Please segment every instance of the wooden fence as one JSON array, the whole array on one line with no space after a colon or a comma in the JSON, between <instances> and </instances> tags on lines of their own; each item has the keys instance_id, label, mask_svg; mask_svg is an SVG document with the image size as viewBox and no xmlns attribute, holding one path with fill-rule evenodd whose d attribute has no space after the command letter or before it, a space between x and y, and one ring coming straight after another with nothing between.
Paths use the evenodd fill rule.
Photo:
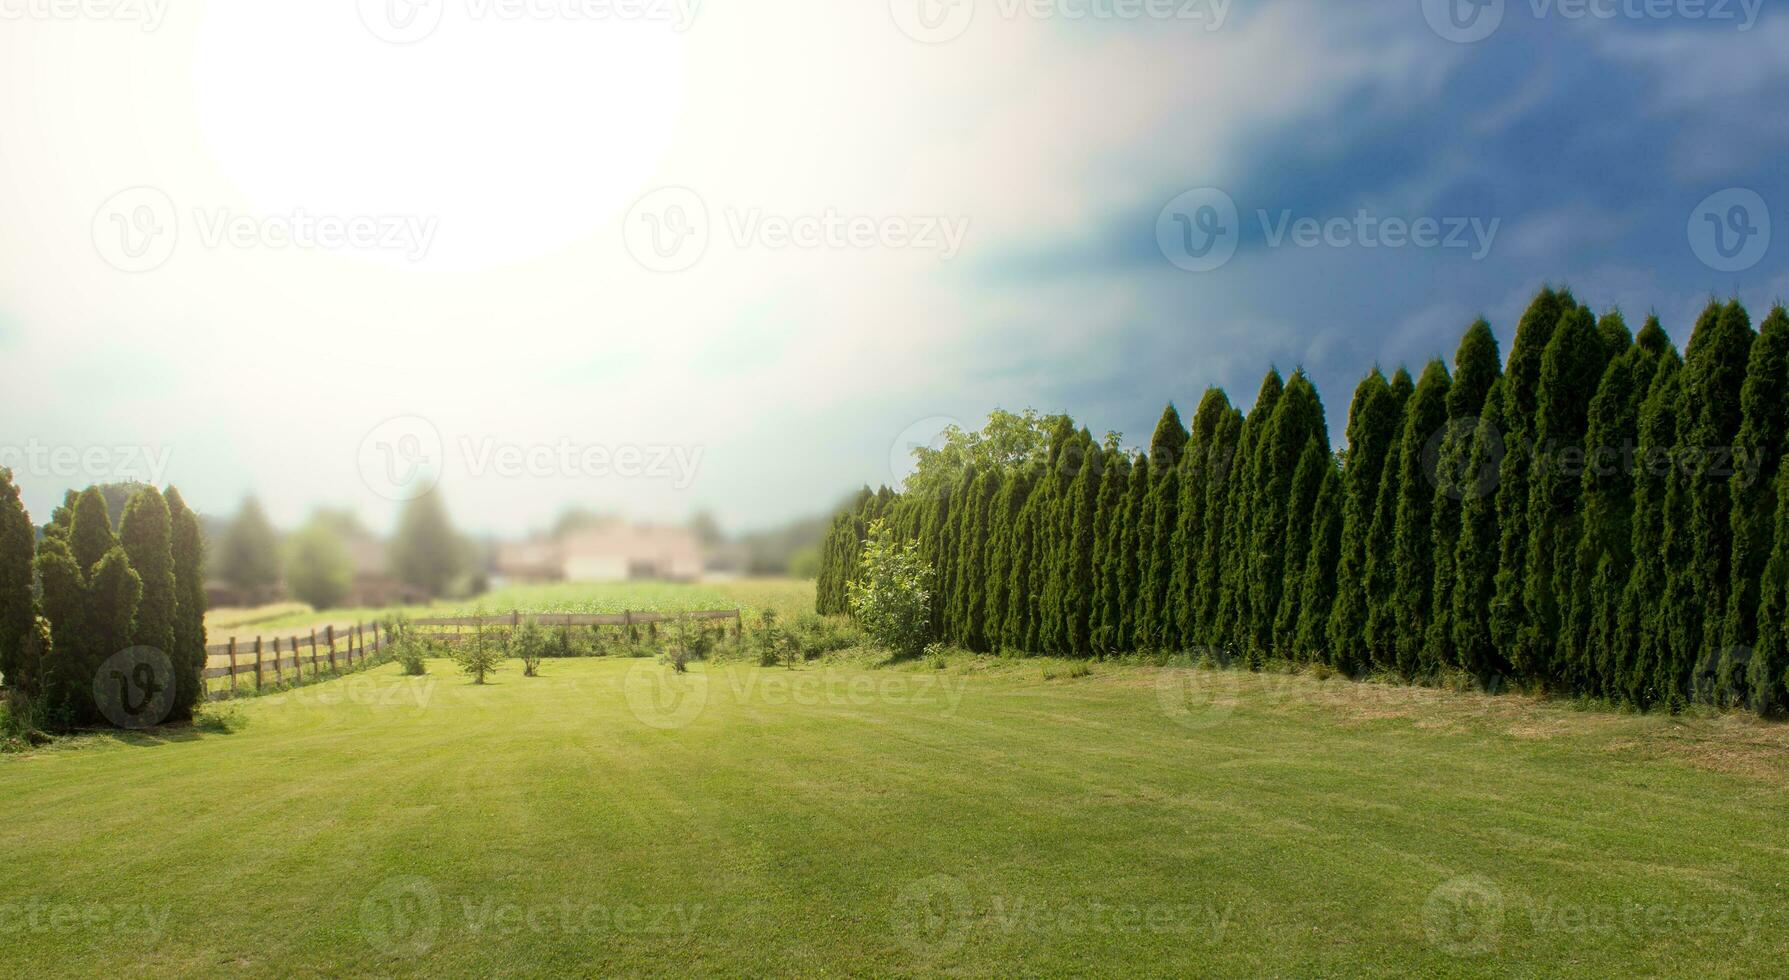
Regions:
<instances>
[{"instance_id":1,"label":"wooden fence","mask_svg":"<svg viewBox=\"0 0 1789 980\"><path fill-rule=\"evenodd\" d=\"M364 663L378 651L389 645L389 635L378 625L355 625L338 631L334 625L269 638L255 637L252 642L233 638L226 643L208 645L204 676L209 697L229 696L239 689L237 678L246 675L252 678L252 689L259 690L270 680L275 684L305 679L307 666L313 678L325 672L337 673ZM220 689L212 688L210 681L223 678L229 683Z\"/></svg>"},{"instance_id":2,"label":"wooden fence","mask_svg":"<svg viewBox=\"0 0 1789 980\"><path fill-rule=\"evenodd\" d=\"M529 613L517 611L506 614L482 616L421 618L410 621L411 627L433 631L428 634L432 639L453 642L481 638L483 629L491 627L515 629L530 621L544 628L559 628L568 632L574 626L593 627L612 626L625 628L631 632L642 625L655 630L657 624L674 622L680 619L705 623L721 621L723 630L727 628L725 621L731 620L731 630L736 644L742 637L742 616L739 609L666 613L625 611L619 614ZM461 632L469 627L475 631L469 634Z\"/></svg>"}]
</instances>

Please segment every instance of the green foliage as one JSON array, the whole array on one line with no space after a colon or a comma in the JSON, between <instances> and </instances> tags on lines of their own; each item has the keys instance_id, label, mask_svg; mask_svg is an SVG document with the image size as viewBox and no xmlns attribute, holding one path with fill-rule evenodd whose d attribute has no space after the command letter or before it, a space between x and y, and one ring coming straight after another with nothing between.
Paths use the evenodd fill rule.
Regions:
<instances>
[{"instance_id":1,"label":"green foliage","mask_svg":"<svg viewBox=\"0 0 1789 980\"><path fill-rule=\"evenodd\" d=\"M127 503L120 525L120 540L131 567L140 578L141 592L133 620L130 645L149 647L167 656L171 666L187 663L188 652L176 648L177 591L170 512L164 497L153 487L144 487ZM188 703L184 714L173 716L173 720L190 720L192 703ZM178 690L179 678L171 678Z\"/></svg>"},{"instance_id":2,"label":"green foliage","mask_svg":"<svg viewBox=\"0 0 1789 980\"><path fill-rule=\"evenodd\" d=\"M1470 470L1477 427L1491 390L1501 375L1501 362L1495 338L1487 322L1481 318L1468 328L1457 349L1451 386L1447 398L1447 424L1438 441L1432 435L1425 445L1424 471L1432 478L1434 489L1431 518L1430 559L1434 567L1430 622L1425 634L1421 670L1428 675L1460 664L1454 648L1454 593L1457 583L1456 552L1463 537L1466 500L1489 491L1481 474ZM1431 468L1427 453L1434 445L1434 461Z\"/></svg>"},{"instance_id":3,"label":"green foliage","mask_svg":"<svg viewBox=\"0 0 1789 980\"><path fill-rule=\"evenodd\" d=\"M917 496L929 496L957 485L964 473L972 468L979 470L1003 470L1045 460L1053 434L1065 420L1066 416L1042 415L1034 411L1018 414L997 410L991 413L983 430L966 432L953 424L942 433L943 445L937 448L922 445L913 451L917 466L903 484L903 492Z\"/></svg>"},{"instance_id":4,"label":"green foliage","mask_svg":"<svg viewBox=\"0 0 1789 980\"><path fill-rule=\"evenodd\" d=\"M36 689L36 654L30 647L37 634L32 565L35 545L33 528L9 469L0 469L0 672L6 687L28 694Z\"/></svg>"},{"instance_id":5,"label":"green foliage","mask_svg":"<svg viewBox=\"0 0 1789 980\"><path fill-rule=\"evenodd\" d=\"M1375 368L1357 387L1351 408L1348 432L1349 448L1344 469L1343 515L1334 604L1326 625L1326 662L1352 676L1366 666L1365 630L1370 608L1368 586L1369 549L1384 471L1401 422L1399 405L1383 374Z\"/></svg>"},{"instance_id":6,"label":"green foliage","mask_svg":"<svg viewBox=\"0 0 1789 980\"><path fill-rule=\"evenodd\" d=\"M558 638L541 627L536 619L530 617L518 627L510 631L507 641L508 657L522 661L524 677L537 677L541 661L547 656L562 652Z\"/></svg>"},{"instance_id":7,"label":"green foliage","mask_svg":"<svg viewBox=\"0 0 1789 980\"><path fill-rule=\"evenodd\" d=\"M1310 544L1312 507L1320 485L1321 467L1328 464L1328 434L1322 403L1314 386L1302 371L1297 371L1283 389L1265 426L1256 460L1249 545L1246 550L1253 560L1246 568L1248 597L1240 645L1252 664L1259 666L1274 650L1274 629L1288 581L1295 581Z\"/></svg>"},{"instance_id":8,"label":"green foliage","mask_svg":"<svg viewBox=\"0 0 1789 980\"><path fill-rule=\"evenodd\" d=\"M223 581L247 593L250 603L271 598L282 576L277 535L256 498L249 497L244 502L225 535L219 549L216 572Z\"/></svg>"},{"instance_id":9,"label":"green foliage","mask_svg":"<svg viewBox=\"0 0 1789 980\"><path fill-rule=\"evenodd\" d=\"M478 685L484 685L488 675L499 670L507 652L505 645L490 641L482 635L475 639L469 638L453 646L450 655L453 662Z\"/></svg>"},{"instance_id":10,"label":"green foliage","mask_svg":"<svg viewBox=\"0 0 1789 980\"><path fill-rule=\"evenodd\" d=\"M1364 661L1384 669L1395 668L1394 554L1399 500L1402 492L1403 459L1402 454L1406 410L1413 400L1414 386L1406 369L1400 365L1391 382L1394 415L1377 493L1372 503L1372 517L1367 535L1362 594L1365 607L1361 647Z\"/></svg>"},{"instance_id":11,"label":"green foliage","mask_svg":"<svg viewBox=\"0 0 1789 980\"><path fill-rule=\"evenodd\" d=\"M1328 664L1323 658L1328 647L1327 636L1329 619L1335 604L1337 585L1337 568L1341 554L1345 489L1342 473L1332 457L1323 465L1321 481L1314 509L1310 548L1304 561L1303 579L1300 583L1296 625L1291 647L1292 658L1298 662Z\"/></svg>"},{"instance_id":12,"label":"green foliage","mask_svg":"<svg viewBox=\"0 0 1789 980\"><path fill-rule=\"evenodd\" d=\"M432 491L406 503L390 546L390 559L393 572L400 581L419 589L429 596L443 596L465 572L468 558L465 545L453 529L439 491Z\"/></svg>"},{"instance_id":13,"label":"green foliage","mask_svg":"<svg viewBox=\"0 0 1789 980\"><path fill-rule=\"evenodd\" d=\"M314 519L290 538L286 563L287 590L295 598L321 611L340 605L352 587L353 579L352 562L346 546L333 526L325 521Z\"/></svg>"},{"instance_id":14,"label":"green foliage","mask_svg":"<svg viewBox=\"0 0 1789 980\"><path fill-rule=\"evenodd\" d=\"M169 653L177 673L177 686L173 709L175 717L189 717L204 696L207 636L205 622L206 609L204 540L197 515L187 506L177 489L170 487L164 500L168 509L175 585L175 608L173 624L173 648Z\"/></svg>"},{"instance_id":15,"label":"green foliage","mask_svg":"<svg viewBox=\"0 0 1789 980\"><path fill-rule=\"evenodd\" d=\"M1759 644L1758 615L1760 580L1772 550L1773 520L1777 505L1774 474L1778 472L1789 435L1789 312L1777 305L1761 325L1753 345L1740 397L1742 423L1734 445L1736 475L1731 482L1731 585L1719 638L1709 641L1722 652L1717 681L1721 700L1739 704L1753 699L1743 651L1755 651Z\"/></svg>"},{"instance_id":16,"label":"green foliage","mask_svg":"<svg viewBox=\"0 0 1789 980\"><path fill-rule=\"evenodd\" d=\"M1638 457L1642 463L1636 470L1632 544L1633 564L1623 591L1614 646L1620 664L1613 678L1624 702L1644 709L1662 701L1669 687L1660 683L1664 644L1664 618L1661 598L1666 590L1668 562L1668 487L1676 443L1681 390L1681 362L1674 351L1660 359L1642 405L1639 422Z\"/></svg>"},{"instance_id":17,"label":"green foliage","mask_svg":"<svg viewBox=\"0 0 1789 980\"><path fill-rule=\"evenodd\" d=\"M854 616L871 641L901 657L912 657L921 654L930 637L930 605L935 572L911 547L900 542L882 519L871 523L860 563L860 575L850 586L850 601Z\"/></svg>"},{"instance_id":18,"label":"green foliage","mask_svg":"<svg viewBox=\"0 0 1789 980\"><path fill-rule=\"evenodd\" d=\"M1428 446L1447 427L1452 380L1444 363L1437 358L1426 365L1406 409L1398 459L1399 467L1391 557L1392 585L1390 594L1378 608L1382 611L1376 623L1369 622L1370 634L1376 625L1382 635L1370 644L1377 650L1392 653L1392 663L1402 676L1413 677L1430 673L1432 665L1424 663L1423 653L1433 615L1432 592L1434 577L1432 522L1435 498L1434 487L1424 456Z\"/></svg>"}]
</instances>

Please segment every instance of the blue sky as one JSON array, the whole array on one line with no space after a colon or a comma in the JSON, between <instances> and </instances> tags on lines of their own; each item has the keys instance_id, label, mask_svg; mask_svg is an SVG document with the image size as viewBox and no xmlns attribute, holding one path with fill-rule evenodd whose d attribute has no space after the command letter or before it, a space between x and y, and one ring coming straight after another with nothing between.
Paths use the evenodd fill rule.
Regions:
<instances>
[{"instance_id":1,"label":"blue sky","mask_svg":"<svg viewBox=\"0 0 1789 980\"><path fill-rule=\"evenodd\" d=\"M1542 282L1569 285L1594 308L1658 314L1679 344L1707 298L1737 296L1759 316L1788 291L1789 181L1778 162L1789 147L1789 21L1772 9L1613 0L1591 4L1505 0L1495 32L1470 44L1445 39L1430 23L1445 1L1133 4L1120 0L875 0L862 4L653 5L637 21L586 16L600 0L544 0L510 21L466 0L417 0L434 19L381 23L380 4L306 6L215 0L203 6L124 4L113 17L0 21L0 153L11 174L0 199L0 352L14 372L0 399L27 504L42 514L75 479L54 467L17 464L19 447L165 453L160 475L206 511L228 511L252 491L286 524L327 503L388 527L399 503L381 473L399 447L421 446L456 517L475 530L518 534L574 504L673 520L707 507L732 527L761 526L824 508L856 486L895 480L906 443L998 408L1069 411L1091 428L1143 440L1168 399L1190 408L1212 383L1246 403L1267 367L1307 369L1323 392L1337 439L1354 383L1367 369L1448 356L1468 322L1484 314L1506 347L1518 313ZM1777 240L1739 264L1699 256L1691 230L1713 194L1717 223L1742 199L1748 227L1773 218ZM1353 216L1466 228L1468 248L1364 247ZM1177 267L1162 229L1233 230L1235 254L1202 272ZM688 465L623 473L608 464L617 450L659 451ZM1300 248L1277 224L1349 219L1337 237ZM344 243L305 236L313 220L365 221L373 237ZM136 258L118 250L157 219L178 231ZM496 473L489 462L507 449L542 463ZM1221 200L1235 218L1173 202Z\"/></svg>"}]
</instances>

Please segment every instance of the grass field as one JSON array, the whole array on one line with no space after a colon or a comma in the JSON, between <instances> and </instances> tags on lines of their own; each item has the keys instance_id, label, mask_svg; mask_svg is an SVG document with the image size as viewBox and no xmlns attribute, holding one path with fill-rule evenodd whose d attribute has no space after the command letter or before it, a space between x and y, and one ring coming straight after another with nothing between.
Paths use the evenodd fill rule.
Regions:
<instances>
[{"instance_id":1,"label":"grass field","mask_svg":"<svg viewBox=\"0 0 1789 980\"><path fill-rule=\"evenodd\" d=\"M867 654L791 669L701 664L680 680L651 659L549 661L538 679L510 667L480 688L437 661L426 678L401 678L392 667L237 704L198 730L81 739L0 760L0 960L39 975L939 974L954 975L1782 975L1789 941L1789 729L1728 716L1680 720L1575 711L1567 705L1290 676L1102 665L1072 680L1043 662L953 657L947 665L880 666Z\"/></svg>"}]
</instances>

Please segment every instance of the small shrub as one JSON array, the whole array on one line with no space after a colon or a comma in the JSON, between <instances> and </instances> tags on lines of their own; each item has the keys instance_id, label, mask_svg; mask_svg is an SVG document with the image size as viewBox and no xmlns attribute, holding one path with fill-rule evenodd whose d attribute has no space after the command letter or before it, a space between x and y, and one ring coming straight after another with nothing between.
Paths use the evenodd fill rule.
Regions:
<instances>
[{"instance_id":1,"label":"small shrub","mask_svg":"<svg viewBox=\"0 0 1789 980\"><path fill-rule=\"evenodd\" d=\"M500 667L504 658L504 651L495 644L480 642L467 642L459 645L454 649L452 658L462 671L473 678L476 685L484 685L488 674L496 672Z\"/></svg>"},{"instance_id":2,"label":"small shrub","mask_svg":"<svg viewBox=\"0 0 1789 980\"><path fill-rule=\"evenodd\" d=\"M903 544L884 519L877 519L869 526L869 536L863 547L859 578L848 585L850 606L859 625L873 642L891 651L898 657L916 657L923 651L929 635L931 587L935 572L919 555L916 548Z\"/></svg>"},{"instance_id":3,"label":"small shrub","mask_svg":"<svg viewBox=\"0 0 1789 980\"><path fill-rule=\"evenodd\" d=\"M925 655L931 667L937 670L945 670L948 666L948 659L946 655L946 649L943 644L934 642L926 646Z\"/></svg>"},{"instance_id":4,"label":"small shrub","mask_svg":"<svg viewBox=\"0 0 1789 980\"><path fill-rule=\"evenodd\" d=\"M767 609L760 613L759 621L752 634L752 641L758 652L759 666L764 667L775 667L783 655L783 648L789 639L777 624L777 614L775 610Z\"/></svg>"},{"instance_id":5,"label":"small shrub","mask_svg":"<svg viewBox=\"0 0 1789 980\"><path fill-rule=\"evenodd\" d=\"M426 649L423 642L411 636L393 645L391 655L400 665L404 676L422 676L426 674Z\"/></svg>"},{"instance_id":6,"label":"small shrub","mask_svg":"<svg viewBox=\"0 0 1789 980\"><path fill-rule=\"evenodd\" d=\"M519 628L512 630L508 638L508 655L523 662L523 676L528 677L538 676L541 660L556 647L561 647L562 636L550 634L541 628L535 620L531 618Z\"/></svg>"}]
</instances>

